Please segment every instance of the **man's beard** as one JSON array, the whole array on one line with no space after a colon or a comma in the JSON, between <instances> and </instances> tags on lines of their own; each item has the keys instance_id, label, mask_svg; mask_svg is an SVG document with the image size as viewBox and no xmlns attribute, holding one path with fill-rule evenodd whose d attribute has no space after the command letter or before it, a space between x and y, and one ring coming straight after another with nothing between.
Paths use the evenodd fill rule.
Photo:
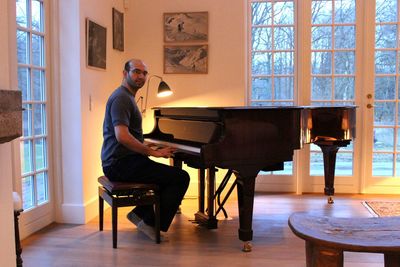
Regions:
<instances>
[{"instance_id":1,"label":"man's beard","mask_svg":"<svg viewBox=\"0 0 400 267\"><path fill-rule=\"evenodd\" d=\"M127 75L127 79L126 80L128 84L132 89L136 91L139 90L142 86L143 88L143 83L142 85L138 85L129 75Z\"/></svg>"}]
</instances>

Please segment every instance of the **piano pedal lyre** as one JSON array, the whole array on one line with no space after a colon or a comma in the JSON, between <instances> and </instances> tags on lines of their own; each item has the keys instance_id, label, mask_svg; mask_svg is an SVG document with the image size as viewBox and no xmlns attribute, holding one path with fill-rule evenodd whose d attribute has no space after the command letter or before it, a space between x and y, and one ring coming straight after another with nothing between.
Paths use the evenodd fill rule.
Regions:
<instances>
[{"instance_id":1,"label":"piano pedal lyre","mask_svg":"<svg viewBox=\"0 0 400 267\"><path fill-rule=\"evenodd\" d=\"M243 243L243 247L242 251L245 252L251 252L252 250L252 245L250 241L246 241Z\"/></svg>"},{"instance_id":2,"label":"piano pedal lyre","mask_svg":"<svg viewBox=\"0 0 400 267\"><path fill-rule=\"evenodd\" d=\"M327 202L329 203L327 204L333 204L334 202L333 196L328 196Z\"/></svg>"}]
</instances>

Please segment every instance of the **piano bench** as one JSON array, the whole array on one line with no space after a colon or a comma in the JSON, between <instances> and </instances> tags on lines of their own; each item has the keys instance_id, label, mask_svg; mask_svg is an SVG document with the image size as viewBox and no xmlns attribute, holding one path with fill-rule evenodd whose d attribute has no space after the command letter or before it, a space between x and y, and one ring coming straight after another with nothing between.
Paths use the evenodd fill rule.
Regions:
<instances>
[{"instance_id":1,"label":"piano bench","mask_svg":"<svg viewBox=\"0 0 400 267\"><path fill-rule=\"evenodd\" d=\"M98 187L99 197L99 230L103 231L104 204L104 200L112 207L112 230L113 248L117 248L117 232L118 208L121 207L145 205L154 205L155 211L156 243L160 243L160 204L158 190L158 186L154 184L143 184L131 182L112 182L105 176L100 176L97 181L102 185Z\"/></svg>"},{"instance_id":2,"label":"piano bench","mask_svg":"<svg viewBox=\"0 0 400 267\"><path fill-rule=\"evenodd\" d=\"M378 217L356 218L338 218L322 216L315 216L305 213L294 213L289 218L288 222L289 226L295 235L305 240L306 248L306 267L343 267L344 261L344 251L357 252L384 253L384 266L389 267L400 266L400 217Z\"/></svg>"}]
</instances>

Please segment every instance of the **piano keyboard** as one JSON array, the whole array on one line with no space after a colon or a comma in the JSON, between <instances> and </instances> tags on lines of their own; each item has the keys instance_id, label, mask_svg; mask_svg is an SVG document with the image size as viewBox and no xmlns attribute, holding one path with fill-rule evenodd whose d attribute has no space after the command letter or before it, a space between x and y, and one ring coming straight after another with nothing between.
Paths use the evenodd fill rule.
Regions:
<instances>
[{"instance_id":1,"label":"piano keyboard","mask_svg":"<svg viewBox=\"0 0 400 267\"><path fill-rule=\"evenodd\" d=\"M187 152L196 154L200 154L200 152L201 148L197 147L196 147L174 143L149 138L145 138L145 143L154 144L160 147L167 147L165 146L176 148L177 150L177 152Z\"/></svg>"}]
</instances>

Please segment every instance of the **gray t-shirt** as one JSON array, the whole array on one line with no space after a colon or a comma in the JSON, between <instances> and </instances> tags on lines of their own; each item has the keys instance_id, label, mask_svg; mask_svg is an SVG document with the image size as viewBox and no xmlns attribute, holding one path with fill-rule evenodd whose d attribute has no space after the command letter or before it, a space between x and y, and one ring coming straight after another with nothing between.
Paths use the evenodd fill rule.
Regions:
<instances>
[{"instance_id":1,"label":"gray t-shirt","mask_svg":"<svg viewBox=\"0 0 400 267\"><path fill-rule=\"evenodd\" d=\"M141 113L135 101L134 97L127 88L121 86L112 93L107 102L104 121L103 124L103 144L101 154L102 166L104 167L112 165L115 161L128 155L136 154L136 152L130 150L118 142L115 135L114 127L121 124L128 126L129 131L135 138L141 142L143 142L142 120Z\"/></svg>"}]
</instances>

